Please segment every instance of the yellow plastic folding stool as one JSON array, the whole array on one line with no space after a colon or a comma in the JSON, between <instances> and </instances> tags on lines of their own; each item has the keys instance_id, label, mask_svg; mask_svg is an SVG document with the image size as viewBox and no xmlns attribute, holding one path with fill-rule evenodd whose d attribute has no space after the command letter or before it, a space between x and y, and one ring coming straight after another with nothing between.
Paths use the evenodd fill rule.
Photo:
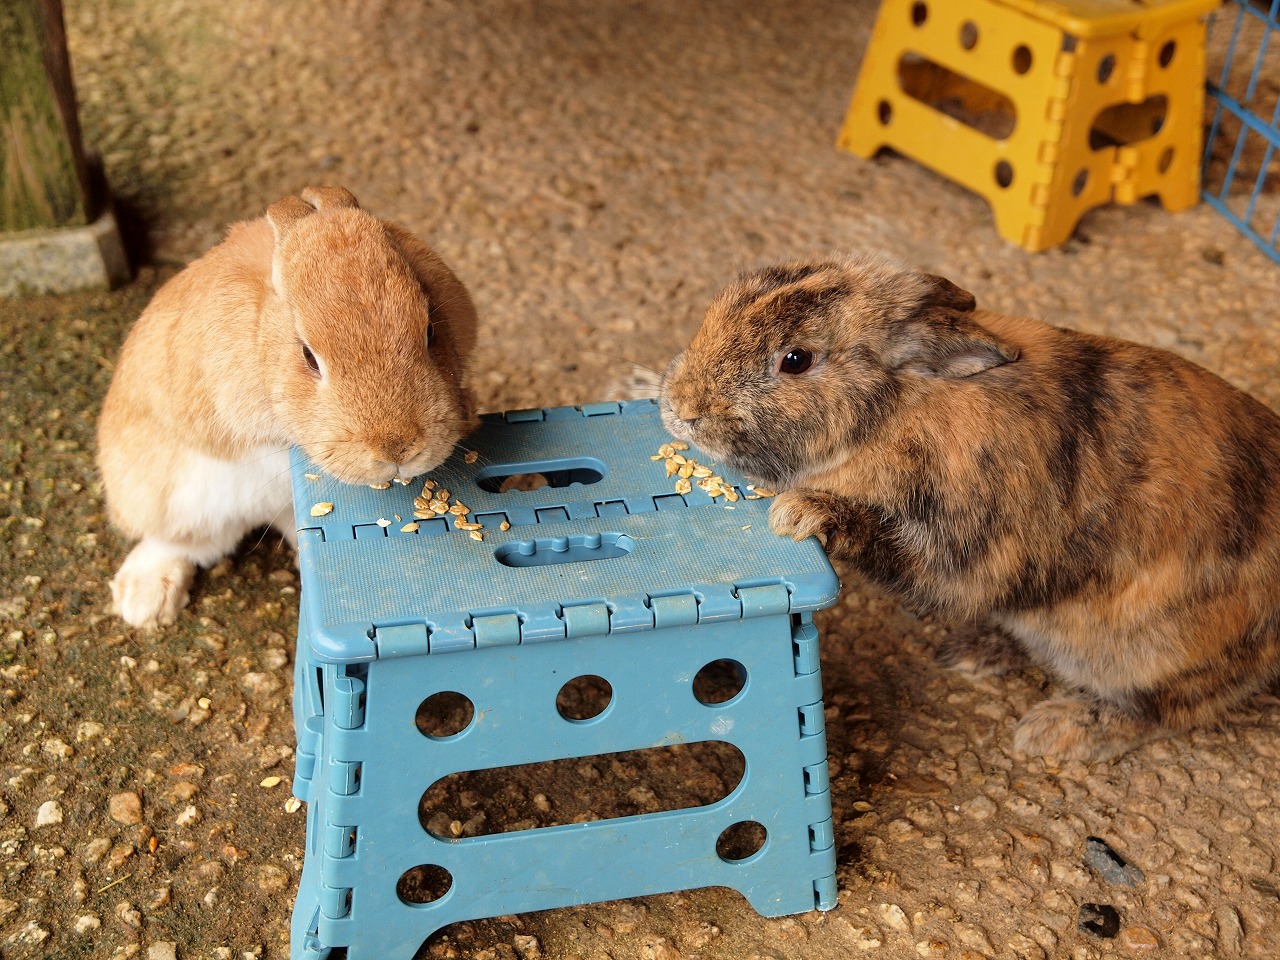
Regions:
<instances>
[{"instance_id":1,"label":"yellow plastic folding stool","mask_svg":"<svg viewBox=\"0 0 1280 960\"><path fill-rule=\"evenodd\" d=\"M1108 202L1129 203L1155 194L1167 211L1183 210L1198 201L1204 96L1204 19L1219 0L883 0L839 139L840 147L868 159L884 146L892 148L985 197L993 208L998 233L1028 250L1039 251L1066 241L1085 211Z\"/></svg>"}]
</instances>

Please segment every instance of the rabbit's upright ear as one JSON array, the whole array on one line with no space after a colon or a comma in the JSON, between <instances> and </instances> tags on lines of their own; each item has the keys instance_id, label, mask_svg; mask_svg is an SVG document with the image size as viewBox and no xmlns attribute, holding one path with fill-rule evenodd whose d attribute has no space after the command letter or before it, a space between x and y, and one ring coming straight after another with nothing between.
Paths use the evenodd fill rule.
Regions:
<instances>
[{"instance_id":1,"label":"rabbit's upright ear","mask_svg":"<svg viewBox=\"0 0 1280 960\"><path fill-rule=\"evenodd\" d=\"M317 210L322 210L343 208L350 209L359 209L359 204L353 194L341 187L307 187L301 191L301 198Z\"/></svg>"},{"instance_id":2,"label":"rabbit's upright ear","mask_svg":"<svg viewBox=\"0 0 1280 960\"><path fill-rule=\"evenodd\" d=\"M359 205L353 194L341 187L307 187L302 190L300 196L288 196L270 205L267 210L266 216L273 229L277 246L297 222L317 211L340 209L359 209Z\"/></svg>"},{"instance_id":3,"label":"rabbit's upright ear","mask_svg":"<svg viewBox=\"0 0 1280 960\"><path fill-rule=\"evenodd\" d=\"M288 196L267 207L266 218L272 228L274 239L274 250L272 260L272 284L278 297L287 298L283 277L284 256L282 251L285 239L296 224L315 213L315 207L296 196Z\"/></svg>"},{"instance_id":4,"label":"rabbit's upright ear","mask_svg":"<svg viewBox=\"0 0 1280 960\"><path fill-rule=\"evenodd\" d=\"M266 212L266 218L272 227L275 245L272 267L272 281L278 296L286 297L282 281L283 243L290 232L301 221L319 211L350 209L358 211L359 205L354 195L342 187L307 187L302 190L300 196L288 196L270 205Z\"/></svg>"},{"instance_id":5,"label":"rabbit's upright ear","mask_svg":"<svg viewBox=\"0 0 1280 960\"><path fill-rule=\"evenodd\" d=\"M1016 348L1003 342L968 316L975 309L976 301L973 295L944 278L927 274L918 274L914 277L921 282L921 293L913 311L889 329L882 357L889 369L919 376L955 379L969 377L1016 360L1019 356Z\"/></svg>"},{"instance_id":6,"label":"rabbit's upright ear","mask_svg":"<svg viewBox=\"0 0 1280 960\"><path fill-rule=\"evenodd\" d=\"M925 286L920 301L920 308L925 309L953 310L968 313L976 308L976 299L973 294L961 288L946 278L934 274L918 273L913 276Z\"/></svg>"},{"instance_id":7,"label":"rabbit's upright ear","mask_svg":"<svg viewBox=\"0 0 1280 960\"><path fill-rule=\"evenodd\" d=\"M317 208L296 196L288 196L272 204L267 208L266 217L273 230L277 250L281 242L296 223L315 212Z\"/></svg>"}]
</instances>

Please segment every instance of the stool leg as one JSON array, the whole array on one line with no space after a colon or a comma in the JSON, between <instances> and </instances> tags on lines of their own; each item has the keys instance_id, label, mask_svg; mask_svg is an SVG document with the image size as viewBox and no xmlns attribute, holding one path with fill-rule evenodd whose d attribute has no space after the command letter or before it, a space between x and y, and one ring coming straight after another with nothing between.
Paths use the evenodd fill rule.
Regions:
<instances>
[{"instance_id":1,"label":"stool leg","mask_svg":"<svg viewBox=\"0 0 1280 960\"><path fill-rule=\"evenodd\" d=\"M897 0L884 0L868 43L838 139L838 146L864 159L872 158L880 148L891 145L884 130L892 118L891 98L897 93L894 84L896 69L893 51L897 48L891 41L889 25L897 19L907 16L905 4Z\"/></svg>"},{"instance_id":2,"label":"stool leg","mask_svg":"<svg viewBox=\"0 0 1280 960\"><path fill-rule=\"evenodd\" d=\"M1203 136L1205 53L1205 24L1196 19L1170 27L1152 36L1146 45L1145 85L1149 103L1163 97L1165 112L1159 129L1149 138L1132 145L1131 181L1117 186L1117 201L1132 202L1143 196L1156 195L1165 211L1176 212L1199 203Z\"/></svg>"}]
</instances>

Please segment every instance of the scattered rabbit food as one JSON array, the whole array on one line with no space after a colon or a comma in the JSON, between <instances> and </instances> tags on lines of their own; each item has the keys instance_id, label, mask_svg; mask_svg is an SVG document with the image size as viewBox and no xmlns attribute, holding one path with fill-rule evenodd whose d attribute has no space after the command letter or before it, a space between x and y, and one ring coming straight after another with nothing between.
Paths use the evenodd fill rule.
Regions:
<instances>
[{"instance_id":1,"label":"scattered rabbit food","mask_svg":"<svg viewBox=\"0 0 1280 960\"><path fill-rule=\"evenodd\" d=\"M735 487L716 474L708 467L691 458L685 456L683 452L689 449L688 443L677 440L660 446L656 454L649 458L653 461L663 461L667 477L676 476L674 490L681 495L690 493L694 485L706 492L713 501L722 495L728 503L735 503L741 498ZM747 487L746 499L751 500L774 496L774 491L752 484Z\"/></svg>"},{"instance_id":2,"label":"scattered rabbit food","mask_svg":"<svg viewBox=\"0 0 1280 960\"><path fill-rule=\"evenodd\" d=\"M414 520L403 524L399 529L404 533L417 533L420 528L418 520L447 516L454 517L453 529L468 532L471 539L483 542L483 525L469 520L470 508L455 498L450 504L450 491L441 487L433 480L427 479L420 495L413 498ZM310 514L314 517L326 516L334 510L333 502L318 502L311 507ZM377 490L390 489L391 482L369 483L370 488ZM377 525L384 528L391 526L393 522L383 517L376 521ZM510 523L504 519L499 528L504 531L510 530ZM321 475L308 473L304 477L310 480L319 480ZM412 481L396 477L395 482L405 485ZM466 462L473 462L479 457L477 453ZM397 514L394 523L403 519Z\"/></svg>"},{"instance_id":3,"label":"scattered rabbit food","mask_svg":"<svg viewBox=\"0 0 1280 960\"><path fill-rule=\"evenodd\" d=\"M483 541L483 525L469 519L470 508L455 498L450 504L451 492L430 479L425 479L422 491L413 501L415 519L419 520L448 515L454 517L453 528L457 530L466 531L472 540ZM401 528L403 532L415 533L418 529L418 523L410 523ZM463 458L472 463L480 455L473 450L475 457L468 456ZM510 529L505 520L501 529Z\"/></svg>"}]
</instances>

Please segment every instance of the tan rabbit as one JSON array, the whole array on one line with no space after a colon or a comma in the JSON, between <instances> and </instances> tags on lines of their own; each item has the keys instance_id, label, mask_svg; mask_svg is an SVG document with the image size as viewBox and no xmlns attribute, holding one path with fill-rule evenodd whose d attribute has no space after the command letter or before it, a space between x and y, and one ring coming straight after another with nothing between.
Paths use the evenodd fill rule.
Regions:
<instances>
[{"instance_id":1,"label":"tan rabbit","mask_svg":"<svg viewBox=\"0 0 1280 960\"><path fill-rule=\"evenodd\" d=\"M784 490L771 507L771 527L781 535L822 537L829 551L909 602L970 627L954 633L939 652L944 663L978 669L1005 667L1024 651L1073 690L1033 707L1016 728L1015 747L1026 754L1093 760L1111 758L1158 731L1208 723L1280 674L1280 417L1211 373L1168 352L976 309L974 297L945 280L865 257L777 266L745 275L716 297L692 343L668 368L661 395L667 429L750 477Z\"/></svg>"},{"instance_id":2,"label":"tan rabbit","mask_svg":"<svg viewBox=\"0 0 1280 960\"><path fill-rule=\"evenodd\" d=\"M354 196L341 188L311 188L270 205L265 218L233 224L226 239L166 283L139 318L124 344L103 407L98 430L98 457L111 518L127 536L140 539L110 584L116 611L132 625L169 623L186 603L194 571L227 555L248 530L269 523L296 544L289 476L289 448L296 443L338 480L360 485L423 474L441 462L475 423L463 374L476 337L476 314L464 287L436 253L408 232L360 210Z\"/></svg>"}]
</instances>

